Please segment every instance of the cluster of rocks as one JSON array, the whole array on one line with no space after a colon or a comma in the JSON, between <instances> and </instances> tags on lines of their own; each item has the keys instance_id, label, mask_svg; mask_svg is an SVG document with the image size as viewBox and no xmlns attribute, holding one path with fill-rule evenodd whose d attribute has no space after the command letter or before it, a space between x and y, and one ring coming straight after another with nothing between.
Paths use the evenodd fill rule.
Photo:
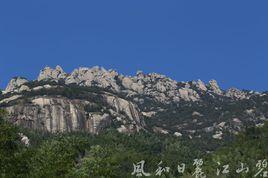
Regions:
<instances>
[{"instance_id":1,"label":"cluster of rocks","mask_svg":"<svg viewBox=\"0 0 268 178\"><path fill-rule=\"evenodd\" d=\"M37 80L42 81L49 80L59 82L57 81L62 81L66 84L76 84L82 86L95 86L111 90L111 91L124 94L129 97L149 96L159 102L166 103L184 101L199 101L202 95L208 94L221 95L235 99L244 99L248 97L247 93L234 88L229 89L227 92L222 91L215 80L211 80L207 85L203 82L201 80L188 82L178 82L167 77L166 76L155 73L144 74L142 71L138 71L136 75L132 77L119 74L114 70L107 70L98 66L90 68L83 67L76 69L68 75L60 66L56 66L56 68L45 67L40 73ZM17 77L10 81L4 93L28 91L32 90L27 86L23 84L29 82L26 78Z\"/></svg>"},{"instance_id":2,"label":"cluster of rocks","mask_svg":"<svg viewBox=\"0 0 268 178\"><path fill-rule=\"evenodd\" d=\"M13 78L9 83L0 100L0 105L17 100L22 100L17 104L13 104L6 107L10 114L10 119L16 124L22 125L26 127L53 132L59 132L85 130L94 133L98 133L105 128L111 125L116 125L118 131L128 133L146 129L145 119L152 119L157 118L159 113L164 113L168 112L163 106L173 105L180 107L185 103L190 103L201 104L206 102L207 96L216 99L226 97L230 101L238 101L250 98L256 92L248 92L233 88L226 91L221 89L216 80L211 80L207 84L200 80L185 82L178 82L167 77L156 73L145 74L139 70L135 76L125 76L113 70L107 70L101 67L95 67L89 68L83 67L76 69L70 73L65 73L59 65L55 68L45 67L40 73L36 81L34 86L28 85L30 81L24 78L20 77ZM178 124L178 126L175 130L171 130L167 127L174 127L166 124L152 126L152 131L163 134L171 134L177 137L188 135L190 138L198 132L189 126L192 123L206 133L210 133L213 139L223 139L223 130L231 128L230 125L235 126L237 131L242 127L240 120L236 119L231 120L229 125L221 120L213 123L206 118L206 113L194 111L190 113L192 119ZM66 86L72 85L89 87L94 86L107 90L98 96L100 100L105 99L98 112L90 112L85 110L86 105L97 104L92 101L85 99L72 99L61 96L48 96L44 95L27 97L27 102L23 101L24 92L28 92L40 90L49 90ZM144 110L143 103L147 97L160 104L155 107L150 107ZM247 109L248 116L253 118L253 111ZM175 108L172 112L176 115ZM259 92L258 96L264 95ZM48 81L54 81L53 84ZM173 116L169 112L169 116ZM219 109L215 107L215 110Z\"/></svg>"},{"instance_id":3,"label":"cluster of rocks","mask_svg":"<svg viewBox=\"0 0 268 178\"><path fill-rule=\"evenodd\" d=\"M234 99L248 99L249 97L246 93L236 88L231 88L226 92L226 96Z\"/></svg>"},{"instance_id":4,"label":"cluster of rocks","mask_svg":"<svg viewBox=\"0 0 268 178\"><path fill-rule=\"evenodd\" d=\"M136 105L130 102L112 95L104 95L101 97L105 100L99 112L92 112L85 110L87 105L94 105L95 103L91 101L78 99L70 99L62 97L44 96L38 96L27 98L27 103L22 100L17 104L12 105L5 108L9 113L10 120L15 124L25 127L37 130L48 131L53 133L58 132L85 131L93 133L98 133L105 128L111 125L115 118L121 118L118 122L124 125L126 129L124 131L129 133L138 131L144 127L144 123L139 110Z\"/></svg>"},{"instance_id":5,"label":"cluster of rocks","mask_svg":"<svg viewBox=\"0 0 268 178\"><path fill-rule=\"evenodd\" d=\"M30 82L25 78L21 77L16 77L12 79L11 79L3 93L6 94L6 93L15 92L19 93L25 91L30 91L30 88L27 86L23 84Z\"/></svg>"}]
</instances>

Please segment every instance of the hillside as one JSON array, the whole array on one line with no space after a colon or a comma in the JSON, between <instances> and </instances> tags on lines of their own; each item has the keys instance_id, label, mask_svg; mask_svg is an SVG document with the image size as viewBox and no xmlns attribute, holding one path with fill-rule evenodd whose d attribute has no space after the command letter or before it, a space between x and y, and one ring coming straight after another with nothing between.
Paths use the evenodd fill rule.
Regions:
<instances>
[{"instance_id":1,"label":"hillside","mask_svg":"<svg viewBox=\"0 0 268 178\"><path fill-rule=\"evenodd\" d=\"M262 126L268 117L268 96L266 91L262 93L232 88L225 91L220 88L215 80L212 80L207 84L201 81L178 82L163 75L152 73L148 74L138 71L136 76L125 76L113 70L108 70L99 67L87 68L80 68L76 69L70 74L65 73L61 67L58 66L54 69L47 67L42 70L36 80L30 81L22 77L16 77L11 80L6 88L2 93L0 97L0 107L9 112L8 120L18 125L28 128L51 133L63 132L84 131L97 134L109 128L114 128L121 133L132 133L142 131L178 137L216 142L219 140L229 140L239 132L250 126ZM208 151L214 149L209 147Z\"/></svg>"},{"instance_id":2,"label":"hillside","mask_svg":"<svg viewBox=\"0 0 268 178\"><path fill-rule=\"evenodd\" d=\"M143 132L135 133L128 135L120 133L115 130L107 130L98 135L90 134L86 132L61 133L53 134L35 131L16 126L4 120L7 113L2 110L0 112L0 176L5 178L14 177L81 177L79 178L106 177L116 178L137 177L131 174L134 169L133 165L143 160L145 161L144 171L151 174L151 177L160 177L155 175L158 167L163 166L169 167L169 172L163 172L162 177L192 177L196 169L193 165L194 159L203 159L204 163L202 169L208 177L216 177L217 168L223 172L224 165L229 165L229 173L220 172L218 177L242 177L250 178L260 171L257 166L260 159L262 171L257 177L263 177L267 172L267 168L265 168L265 159L268 155L267 145L268 131L268 123L261 128L250 128L236 136L235 141L229 143L223 147L218 149L211 153L207 153L199 147L197 142L193 140L178 138L166 135L159 135ZM250 168L248 172L242 171L240 174L235 171L241 167L241 163ZM179 173L177 168L182 162L186 165L185 169L183 173ZM25 142L28 138L29 142Z\"/></svg>"}]
</instances>

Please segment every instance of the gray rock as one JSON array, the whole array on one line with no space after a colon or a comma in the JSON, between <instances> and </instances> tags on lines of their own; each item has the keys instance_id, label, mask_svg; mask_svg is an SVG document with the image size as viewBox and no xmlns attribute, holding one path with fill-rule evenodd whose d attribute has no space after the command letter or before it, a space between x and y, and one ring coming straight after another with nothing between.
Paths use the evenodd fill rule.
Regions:
<instances>
[{"instance_id":1,"label":"gray rock","mask_svg":"<svg viewBox=\"0 0 268 178\"><path fill-rule=\"evenodd\" d=\"M118 73L116 71L112 70L108 71L103 68L101 68L97 66L96 66L92 68L87 68L83 67L83 68L76 69L66 78L65 83L67 84L71 84L73 83L78 84L84 86L96 86L104 88L108 88L108 87L115 91L119 91L121 89L120 88L117 84L115 79L118 75Z\"/></svg>"},{"instance_id":2,"label":"gray rock","mask_svg":"<svg viewBox=\"0 0 268 178\"><path fill-rule=\"evenodd\" d=\"M20 138L21 136L21 141L26 147L30 146L30 140L27 136L22 133L19 133Z\"/></svg>"},{"instance_id":3,"label":"gray rock","mask_svg":"<svg viewBox=\"0 0 268 178\"><path fill-rule=\"evenodd\" d=\"M245 92L238 90L240 89L235 88L231 88L226 92L226 96L234 99L247 99L245 98L249 99L248 98Z\"/></svg>"},{"instance_id":4,"label":"gray rock","mask_svg":"<svg viewBox=\"0 0 268 178\"><path fill-rule=\"evenodd\" d=\"M222 95L223 93L219 86L218 85L216 80L210 80L209 82L209 86L213 93L214 92L215 94Z\"/></svg>"},{"instance_id":5,"label":"gray rock","mask_svg":"<svg viewBox=\"0 0 268 178\"><path fill-rule=\"evenodd\" d=\"M11 80L8 84L4 92L4 93L15 92L19 92L19 87L20 87L24 84L28 82L30 82L26 79L21 77L17 77L12 79Z\"/></svg>"},{"instance_id":6,"label":"gray rock","mask_svg":"<svg viewBox=\"0 0 268 178\"><path fill-rule=\"evenodd\" d=\"M38 77L38 81L45 80L53 80L57 81L61 79L65 79L67 76L67 75L59 65L57 65L55 69L49 68L51 67L46 67L42 70L41 70L39 75Z\"/></svg>"},{"instance_id":7,"label":"gray rock","mask_svg":"<svg viewBox=\"0 0 268 178\"><path fill-rule=\"evenodd\" d=\"M113 117L109 112L105 113L101 112L96 112L88 113L85 109L86 105L90 104L90 101L74 99L73 100L62 97L49 97L42 96L38 97L28 98L28 102L23 104L16 104L5 108L9 113L10 121L21 126L38 130L52 132L52 133L59 132L86 131L93 133L98 133L102 130L110 126L113 121ZM123 116L125 115L122 120L126 123L125 127L129 129L129 131L138 131L143 128L144 124L141 115L134 104L120 98L115 97L111 96L103 96L107 97L107 101L113 101L108 103L104 107L111 105L110 107L115 107L113 112L119 116L123 114Z\"/></svg>"},{"instance_id":8,"label":"gray rock","mask_svg":"<svg viewBox=\"0 0 268 178\"><path fill-rule=\"evenodd\" d=\"M207 90L207 88L204 82L199 79L196 84L197 88L201 90L202 91L206 92Z\"/></svg>"},{"instance_id":9,"label":"gray rock","mask_svg":"<svg viewBox=\"0 0 268 178\"><path fill-rule=\"evenodd\" d=\"M182 99L186 101L198 101L200 97L197 92L191 89L187 88L183 88L179 89L179 94Z\"/></svg>"}]
</instances>

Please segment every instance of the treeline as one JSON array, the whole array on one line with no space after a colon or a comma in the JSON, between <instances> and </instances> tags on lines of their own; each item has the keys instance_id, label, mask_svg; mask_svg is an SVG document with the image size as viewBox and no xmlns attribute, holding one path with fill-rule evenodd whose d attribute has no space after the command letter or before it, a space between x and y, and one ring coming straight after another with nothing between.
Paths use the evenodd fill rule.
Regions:
<instances>
[{"instance_id":1,"label":"treeline","mask_svg":"<svg viewBox=\"0 0 268 178\"><path fill-rule=\"evenodd\" d=\"M206 154L205 149L200 148L201 143L194 140L184 140L180 138L158 135L147 133L140 133L129 135L125 134L121 134L113 130L109 130L99 135L93 135L86 133L52 134L32 131L17 127L5 121L5 111L1 110L0 113L0 177L62 177L117 178L121 178L132 177L133 165L143 160L145 160L144 171L154 174L162 160L162 167L166 166L170 167L169 173L163 173L162 177L178 177L183 176L176 171L178 164L183 163L187 164L183 177L190 177L195 169L193 165L193 160L197 158L203 158L204 161L203 170L207 175L207 177L216 177L216 171L218 167L217 161L222 165L229 164L231 169L229 174L224 177L252 177L257 170L255 167L256 161L267 158L268 156L268 127L267 123L263 128L249 128L246 132L239 135L235 142L210 154ZM236 174L234 169L238 167L240 162L247 163L249 167L253 168L246 174ZM22 143L19 133L29 136L31 146L27 146Z\"/></svg>"},{"instance_id":2,"label":"treeline","mask_svg":"<svg viewBox=\"0 0 268 178\"><path fill-rule=\"evenodd\" d=\"M247 128L245 132L242 133L237 136L235 142L226 147L221 148L212 154L207 157L205 161L209 164L207 164L205 169L208 174L212 176L217 174L216 173L217 168L222 171L224 165L229 165L229 173L225 175L221 174L223 178L224 177L241 177L245 178L260 177L265 177L264 174L267 174L268 168L267 162L268 158L268 123L265 123L263 127L255 127ZM243 171L239 174L239 169L243 167ZM262 170L259 175L256 174L261 170Z\"/></svg>"},{"instance_id":3,"label":"treeline","mask_svg":"<svg viewBox=\"0 0 268 178\"><path fill-rule=\"evenodd\" d=\"M0 135L0 173L1 177L92 177L117 177L130 177L133 170L133 164L143 160L146 162L145 168L147 172L153 172L157 169L157 165L162 161L174 169L168 174L179 176L176 169L178 162L190 163L195 157L201 156L201 153L195 148L185 141L174 137L158 136L147 133L140 133L131 135L121 134L114 130L110 130L99 135L93 135L86 133L52 134L46 133L41 133L27 130L12 125L4 120L5 113L1 110ZM30 146L24 146L18 133L22 133L30 138Z\"/></svg>"}]
</instances>

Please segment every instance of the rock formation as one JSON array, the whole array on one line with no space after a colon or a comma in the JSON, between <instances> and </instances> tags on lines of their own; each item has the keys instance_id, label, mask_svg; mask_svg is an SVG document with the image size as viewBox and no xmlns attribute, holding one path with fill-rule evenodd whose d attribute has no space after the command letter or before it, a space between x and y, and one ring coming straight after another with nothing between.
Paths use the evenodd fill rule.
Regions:
<instances>
[{"instance_id":1,"label":"rock formation","mask_svg":"<svg viewBox=\"0 0 268 178\"><path fill-rule=\"evenodd\" d=\"M218 85L217 81L215 80L210 80L209 82L209 86L212 91L217 94L220 95L222 94L222 92L219 86Z\"/></svg>"},{"instance_id":2,"label":"rock formation","mask_svg":"<svg viewBox=\"0 0 268 178\"><path fill-rule=\"evenodd\" d=\"M210 134L210 138L223 139L226 132L235 133L243 128L243 126L249 123L261 126L265 120L268 120L268 113L265 109L268 102L268 97L267 93L251 92L243 91L233 88L226 91L221 89L216 80L212 80L207 84L200 80L184 82L178 82L161 74L153 73L146 74L139 70L135 76L125 76L113 70L107 70L101 67L96 66L91 68L83 67L76 69L71 73L65 73L59 65L55 69L46 66L40 73L37 80L31 81L21 77L13 78L9 83L6 89L1 96L0 101L0 107L6 109L10 114L8 119L12 122L19 125L30 128L50 132L62 132L85 131L97 134L106 128L113 127L120 132L125 132L129 133L136 132L141 130L152 131L162 134L171 134L177 137L186 136L190 138L200 138L205 134ZM232 119L233 117L238 117L240 121Z\"/></svg>"},{"instance_id":3,"label":"rock formation","mask_svg":"<svg viewBox=\"0 0 268 178\"><path fill-rule=\"evenodd\" d=\"M234 99L244 99L248 98L246 93L242 91L238 90L240 89L235 88L231 88L227 90L229 91L226 92L226 96L229 97L230 97Z\"/></svg>"},{"instance_id":4,"label":"rock formation","mask_svg":"<svg viewBox=\"0 0 268 178\"><path fill-rule=\"evenodd\" d=\"M38 97L28 98L28 103L21 104L22 101L18 104L7 107L6 106L6 110L10 113L10 117L13 123L26 127L34 129L52 132L60 132L83 131L88 131L94 133L99 133L103 129L110 125L114 118L114 116L119 116L123 117L126 126L129 132L142 129L144 124L137 108L134 104L127 101L123 99L111 96L104 96L104 98L107 97L107 106L112 107L111 111L101 112L91 112L85 110L86 106L90 104L95 104L89 101L85 100L71 99L60 97L54 97L36 96Z\"/></svg>"},{"instance_id":5,"label":"rock formation","mask_svg":"<svg viewBox=\"0 0 268 178\"><path fill-rule=\"evenodd\" d=\"M22 77L16 77L12 79L11 79L6 88L4 92L5 93L13 92L17 92L27 90L27 87L25 90L25 87L21 89L20 88L22 85L28 82L28 80Z\"/></svg>"},{"instance_id":6,"label":"rock formation","mask_svg":"<svg viewBox=\"0 0 268 178\"><path fill-rule=\"evenodd\" d=\"M46 67L42 70L41 71L38 78L38 81L45 80L49 80L49 79L57 81L57 80L64 79L68 76L67 75L60 66L56 66L56 67L57 68L53 69L49 67Z\"/></svg>"}]
</instances>

